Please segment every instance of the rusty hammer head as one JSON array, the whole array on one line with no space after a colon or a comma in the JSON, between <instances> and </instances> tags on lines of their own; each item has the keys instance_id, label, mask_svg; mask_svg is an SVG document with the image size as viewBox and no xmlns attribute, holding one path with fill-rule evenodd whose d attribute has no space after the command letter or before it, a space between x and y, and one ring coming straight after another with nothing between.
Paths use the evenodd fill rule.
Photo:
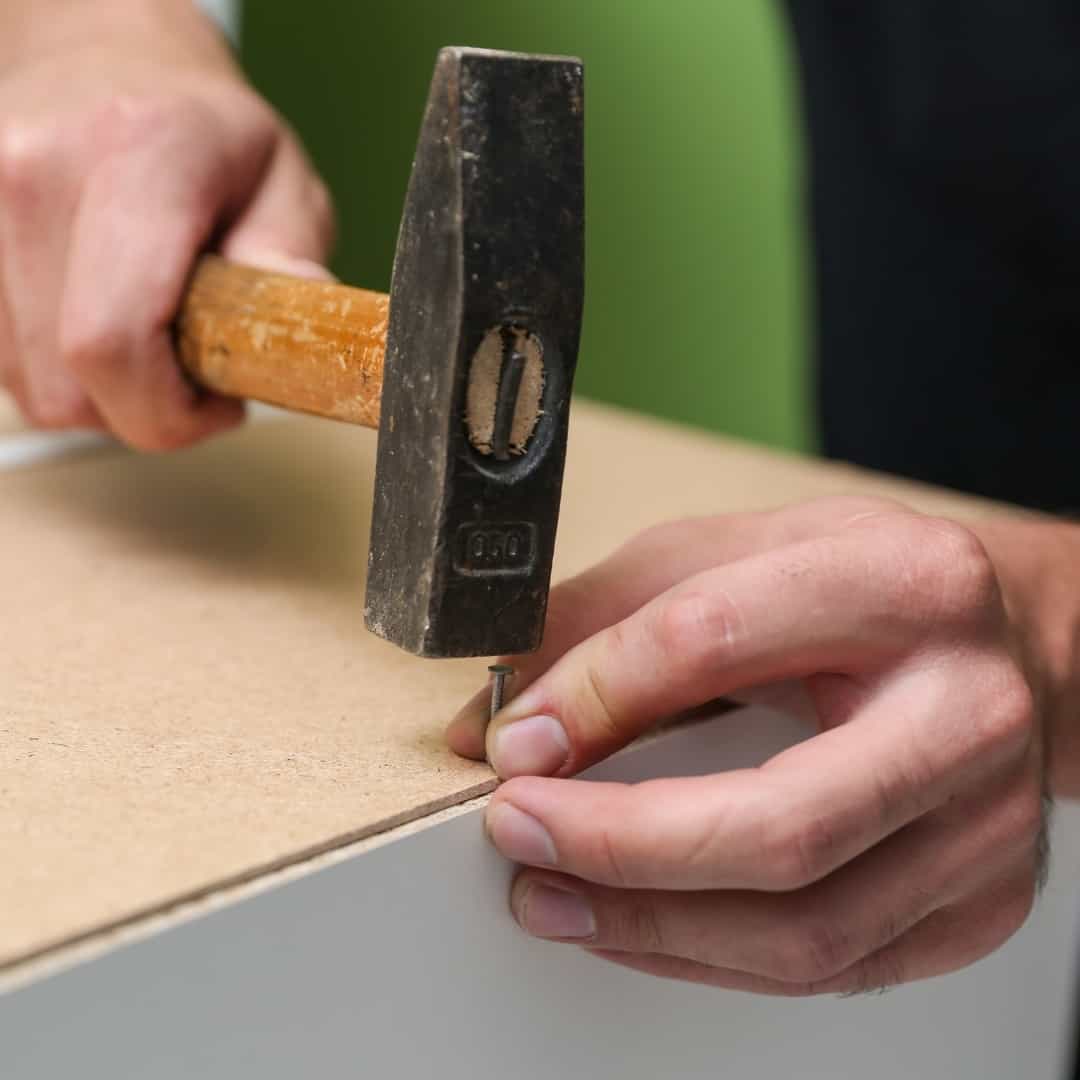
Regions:
<instances>
[{"instance_id":1,"label":"rusty hammer head","mask_svg":"<svg viewBox=\"0 0 1080 1080\"><path fill-rule=\"evenodd\" d=\"M583 70L579 60L452 48L438 56L408 188L394 264L378 447L365 618L368 629L417 655L444 657L523 652L535 649L541 641L560 499L571 385L578 351L584 283Z\"/></svg>"}]
</instances>

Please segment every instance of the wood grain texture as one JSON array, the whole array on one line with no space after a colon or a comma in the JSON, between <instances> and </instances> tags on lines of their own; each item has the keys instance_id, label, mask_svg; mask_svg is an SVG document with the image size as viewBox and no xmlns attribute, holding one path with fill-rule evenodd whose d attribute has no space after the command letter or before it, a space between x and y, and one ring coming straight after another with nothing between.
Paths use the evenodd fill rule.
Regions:
<instances>
[{"instance_id":1,"label":"wood grain texture","mask_svg":"<svg viewBox=\"0 0 1080 1080\"><path fill-rule=\"evenodd\" d=\"M378 427L389 304L387 295L322 281L303 280L235 264L215 256L205 256L197 265L177 319L177 350L182 365L199 384L228 396L248 398L368 427Z\"/></svg>"},{"instance_id":2,"label":"wood grain texture","mask_svg":"<svg viewBox=\"0 0 1080 1080\"><path fill-rule=\"evenodd\" d=\"M0 476L0 591L4 636L0 665L0 968L218 888L468 799L492 786L487 767L458 760L441 744L442 725L485 678L483 661L424 661L409 656L363 631L361 608L375 445L374 433L294 417L258 424L182 454L140 457L116 451L90 460ZM765 506L821 494L861 491L892 493L933 511L971 515L982 511L980 503L844 468L783 456L579 402L574 411L556 570L561 578L602 557L637 530L672 516Z\"/></svg>"}]
</instances>

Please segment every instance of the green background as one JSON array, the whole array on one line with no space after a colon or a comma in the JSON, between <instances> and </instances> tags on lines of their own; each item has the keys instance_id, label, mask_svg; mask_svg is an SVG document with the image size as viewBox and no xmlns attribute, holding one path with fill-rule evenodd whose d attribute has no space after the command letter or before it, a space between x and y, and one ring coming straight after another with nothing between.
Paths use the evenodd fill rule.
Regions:
<instances>
[{"instance_id":1,"label":"green background","mask_svg":"<svg viewBox=\"0 0 1080 1080\"><path fill-rule=\"evenodd\" d=\"M349 283L387 290L398 222L418 126L436 51L445 43L578 55L586 65L587 297L577 388L590 396L777 445L806 449L811 440L806 391L805 258L798 190L798 136L786 27L771 0L549 0L542 4L487 0L406 0L392 5L348 0L251 0L244 13L243 58L253 80L299 130L338 201L341 229L334 269Z\"/></svg>"}]
</instances>

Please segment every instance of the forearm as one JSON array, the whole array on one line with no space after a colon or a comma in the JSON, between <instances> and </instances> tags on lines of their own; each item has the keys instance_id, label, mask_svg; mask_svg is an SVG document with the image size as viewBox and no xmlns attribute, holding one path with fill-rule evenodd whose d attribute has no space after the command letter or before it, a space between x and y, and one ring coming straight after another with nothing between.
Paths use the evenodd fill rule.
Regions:
<instances>
[{"instance_id":1,"label":"forearm","mask_svg":"<svg viewBox=\"0 0 1080 1080\"><path fill-rule=\"evenodd\" d=\"M1017 629L1017 648L1026 654L1031 668L1042 676L1035 689L1040 713L1045 719L1049 760L1048 777L1053 794L1080 798L1080 526L1061 522L1000 519L981 524L975 530L986 546L997 569L1012 623Z\"/></svg>"}]
</instances>

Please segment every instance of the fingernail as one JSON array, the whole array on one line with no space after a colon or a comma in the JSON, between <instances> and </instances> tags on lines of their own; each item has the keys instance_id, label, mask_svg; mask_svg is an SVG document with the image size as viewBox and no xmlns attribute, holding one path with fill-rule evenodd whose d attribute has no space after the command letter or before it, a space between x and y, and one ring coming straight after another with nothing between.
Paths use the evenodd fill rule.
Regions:
<instances>
[{"instance_id":1,"label":"fingernail","mask_svg":"<svg viewBox=\"0 0 1080 1080\"><path fill-rule=\"evenodd\" d=\"M227 254L234 260L269 271L314 280L332 282L338 280L327 268L314 260L287 254L278 250L251 245L234 245Z\"/></svg>"},{"instance_id":2,"label":"fingernail","mask_svg":"<svg viewBox=\"0 0 1080 1080\"><path fill-rule=\"evenodd\" d=\"M588 901L579 894L535 883L529 885L515 905L514 914L521 927L532 935L543 938L572 939L584 939L594 937L596 932L595 916Z\"/></svg>"},{"instance_id":3,"label":"fingernail","mask_svg":"<svg viewBox=\"0 0 1080 1080\"><path fill-rule=\"evenodd\" d=\"M529 866L554 866L558 860L551 834L531 815L506 802L496 802L495 806L489 807L484 822L489 837L501 854L516 863L524 863Z\"/></svg>"},{"instance_id":4,"label":"fingernail","mask_svg":"<svg viewBox=\"0 0 1080 1080\"><path fill-rule=\"evenodd\" d=\"M488 809L485 822L488 834L498 851L512 861L528 865L552 867L556 865L557 855L553 841L548 831L537 819L508 803L498 802Z\"/></svg>"},{"instance_id":5,"label":"fingernail","mask_svg":"<svg viewBox=\"0 0 1080 1080\"><path fill-rule=\"evenodd\" d=\"M502 779L520 775L549 775L557 771L566 761L571 746L563 726L552 716L537 715L499 727L493 736L489 762Z\"/></svg>"}]
</instances>

